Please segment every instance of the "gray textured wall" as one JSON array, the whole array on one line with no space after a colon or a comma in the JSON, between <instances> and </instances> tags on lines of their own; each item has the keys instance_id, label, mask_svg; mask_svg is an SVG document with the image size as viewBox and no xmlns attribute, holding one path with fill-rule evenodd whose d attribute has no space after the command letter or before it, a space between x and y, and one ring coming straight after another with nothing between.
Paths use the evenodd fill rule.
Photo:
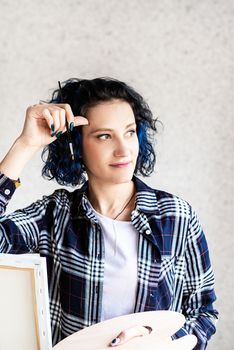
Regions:
<instances>
[{"instance_id":1,"label":"gray textured wall","mask_svg":"<svg viewBox=\"0 0 234 350\"><path fill-rule=\"evenodd\" d=\"M1 121L0 134L0 158L4 155L21 129L26 107L44 98L48 98L52 89L57 86L57 80L64 80L70 77L81 77L90 78L107 75L123 80L131 84L144 95L154 112L163 122L165 128L160 130L157 143L158 163L156 172L147 182L157 187L177 194L186 199L194 206L200 217L207 235L216 276L216 288L218 299L216 306L221 313L217 333L210 343L209 349L232 350L231 339L234 328L233 286L233 230L234 222L233 177L234 173L233 150L234 120L232 111L234 107L233 91L234 55L233 26L234 0L144 0L136 1L132 0L66 1L59 0L45 1L22 0L18 2L0 0L1 23L0 28L0 70ZM28 165L21 177L23 184L16 194L8 210L24 206L42 195L50 192L57 186L40 179L41 162L39 153Z\"/></svg>"}]
</instances>

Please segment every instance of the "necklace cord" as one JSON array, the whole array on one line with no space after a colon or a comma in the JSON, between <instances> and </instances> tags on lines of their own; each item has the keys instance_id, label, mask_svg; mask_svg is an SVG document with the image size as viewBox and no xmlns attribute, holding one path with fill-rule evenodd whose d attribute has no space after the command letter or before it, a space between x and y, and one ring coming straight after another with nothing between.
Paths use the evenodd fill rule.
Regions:
<instances>
[{"instance_id":1,"label":"necklace cord","mask_svg":"<svg viewBox=\"0 0 234 350\"><path fill-rule=\"evenodd\" d=\"M134 191L131 197L128 201L124 206L121 211L117 214L118 215L114 217L113 220L115 220L120 216L130 203L132 200L135 194L135 193Z\"/></svg>"}]
</instances>

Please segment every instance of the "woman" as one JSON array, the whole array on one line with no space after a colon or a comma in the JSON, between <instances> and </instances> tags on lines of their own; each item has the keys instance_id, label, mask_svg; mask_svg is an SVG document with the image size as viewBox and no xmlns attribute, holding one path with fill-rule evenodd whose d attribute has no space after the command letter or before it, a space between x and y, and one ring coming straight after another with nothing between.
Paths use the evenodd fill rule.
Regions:
<instances>
[{"instance_id":1,"label":"woman","mask_svg":"<svg viewBox=\"0 0 234 350\"><path fill-rule=\"evenodd\" d=\"M199 340L196 349L205 349L208 340L215 331L217 311L212 308L216 298L213 288L214 279L205 237L196 214L187 202L171 194L150 188L135 175L149 176L153 171L156 160L152 142L156 128L150 109L142 97L127 84L110 78L99 78L91 80L72 79L65 82L61 90L55 90L50 103L31 106L27 109L24 129L0 165L0 201L1 205L0 234L0 251L6 253L38 252L47 258L50 304L53 344L78 330L106 319L134 312L153 310L175 310L183 313L187 319L185 325L174 337L179 337L189 333L195 334ZM83 186L71 192L60 189L27 207L8 215L4 215L5 208L19 182L20 173L30 158L42 147L45 163L43 174L46 178L54 179L61 185ZM119 345L133 336L148 333L145 327L137 330L132 329L122 333L113 340L112 346ZM72 157L66 125L66 119L69 126L74 152L74 161Z\"/></svg>"}]
</instances>

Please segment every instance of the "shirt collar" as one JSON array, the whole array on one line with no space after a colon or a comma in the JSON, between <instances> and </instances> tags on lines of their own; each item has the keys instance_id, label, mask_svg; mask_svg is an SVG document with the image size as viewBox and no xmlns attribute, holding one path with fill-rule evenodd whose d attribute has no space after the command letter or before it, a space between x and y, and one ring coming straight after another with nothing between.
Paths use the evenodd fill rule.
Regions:
<instances>
[{"instance_id":1,"label":"shirt collar","mask_svg":"<svg viewBox=\"0 0 234 350\"><path fill-rule=\"evenodd\" d=\"M156 191L141 180L135 176L133 178L134 183L136 187L136 209L146 214L150 214L154 213L155 214L159 213L158 202L157 203Z\"/></svg>"},{"instance_id":2,"label":"shirt collar","mask_svg":"<svg viewBox=\"0 0 234 350\"><path fill-rule=\"evenodd\" d=\"M131 220L134 226L140 234L141 234L158 248L159 252L163 249L163 235L161 226L158 220L154 221L154 225L152 228L149 222L150 216L160 214L157 200L156 191L134 175L133 180L136 187L136 204L131 216ZM71 209L71 217L73 220L77 219L81 219L97 223L98 221L92 208L87 197L88 180L81 188L73 192L73 201Z\"/></svg>"},{"instance_id":3,"label":"shirt collar","mask_svg":"<svg viewBox=\"0 0 234 350\"><path fill-rule=\"evenodd\" d=\"M140 212L144 213L147 216L153 213L156 214L159 212L156 194L155 190L149 186L137 177L133 175L133 181L135 185L136 189L136 202L135 209ZM71 209L71 217L74 219L79 218L82 216L86 216L90 219L96 221L95 216L89 203L87 196L88 184L87 180L82 187L78 189L73 192L73 199Z\"/></svg>"}]
</instances>

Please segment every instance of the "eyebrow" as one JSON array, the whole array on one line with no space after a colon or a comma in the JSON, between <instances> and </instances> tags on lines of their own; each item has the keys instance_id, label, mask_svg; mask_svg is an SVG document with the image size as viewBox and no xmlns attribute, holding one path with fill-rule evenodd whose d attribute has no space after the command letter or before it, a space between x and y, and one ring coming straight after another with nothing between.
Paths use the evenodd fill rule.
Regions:
<instances>
[{"instance_id":1,"label":"eyebrow","mask_svg":"<svg viewBox=\"0 0 234 350\"><path fill-rule=\"evenodd\" d=\"M97 129L93 131L90 132L90 134L92 134L103 131L114 131L114 129L108 128L101 128ZM130 126L134 126L137 124L134 122L130 124L129 124L124 128L126 129L130 127Z\"/></svg>"}]
</instances>

